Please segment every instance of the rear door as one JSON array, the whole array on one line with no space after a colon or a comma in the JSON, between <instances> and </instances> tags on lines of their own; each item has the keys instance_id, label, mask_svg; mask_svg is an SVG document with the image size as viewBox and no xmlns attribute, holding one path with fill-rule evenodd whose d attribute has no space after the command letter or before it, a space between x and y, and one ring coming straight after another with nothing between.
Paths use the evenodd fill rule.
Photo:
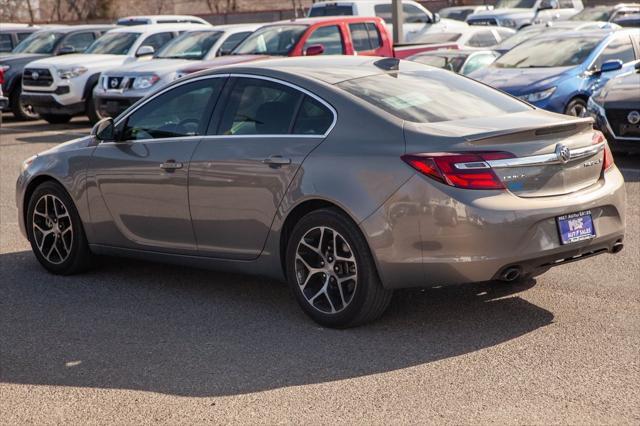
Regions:
<instances>
[{"instance_id":1,"label":"rear door","mask_svg":"<svg viewBox=\"0 0 640 426\"><path fill-rule=\"evenodd\" d=\"M278 206L306 156L324 139L335 119L335 114L330 106L312 95L286 83L255 76L232 78L216 112L208 133L194 153L189 174L189 201L198 250L208 256L238 259L253 259L261 253Z\"/></svg>"}]
</instances>

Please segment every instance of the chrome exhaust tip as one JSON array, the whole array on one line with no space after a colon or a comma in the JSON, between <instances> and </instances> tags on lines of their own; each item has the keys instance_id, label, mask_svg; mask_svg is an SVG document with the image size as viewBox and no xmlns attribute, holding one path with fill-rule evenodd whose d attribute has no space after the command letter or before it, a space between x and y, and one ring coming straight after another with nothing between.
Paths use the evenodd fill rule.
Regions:
<instances>
[{"instance_id":1,"label":"chrome exhaust tip","mask_svg":"<svg viewBox=\"0 0 640 426\"><path fill-rule=\"evenodd\" d=\"M624 246L625 245L621 242L616 242L613 246L611 250L611 253L616 254L623 250Z\"/></svg>"},{"instance_id":2,"label":"chrome exhaust tip","mask_svg":"<svg viewBox=\"0 0 640 426\"><path fill-rule=\"evenodd\" d=\"M521 273L521 268L516 266L512 266L514 267L509 267L504 270L500 275L500 280L508 282L511 282L516 280L520 277Z\"/></svg>"}]
</instances>

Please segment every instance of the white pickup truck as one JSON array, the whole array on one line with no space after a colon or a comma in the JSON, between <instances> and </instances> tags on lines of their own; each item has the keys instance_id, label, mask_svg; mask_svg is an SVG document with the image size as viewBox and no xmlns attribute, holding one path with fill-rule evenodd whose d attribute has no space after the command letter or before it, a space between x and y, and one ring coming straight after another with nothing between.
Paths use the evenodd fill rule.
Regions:
<instances>
[{"instance_id":1,"label":"white pickup truck","mask_svg":"<svg viewBox=\"0 0 640 426\"><path fill-rule=\"evenodd\" d=\"M437 13L433 13L417 2L410 0L403 0L403 21L404 43L420 43L423 35L435 32L455 32L468 27L466 23L450 19L441 19ZM308 13L308 17L333 16L376 16L382 18L386 23L389 34L393 34L392 15L392 0L359 0L357 1L322 1L313 4Z\"/></svg>"},{"instance_id":2,"label":"white pickup truck","mask_svg":"<svg viewBox=\"0 0 640 426\"><path fill-rule=\"evenodd\" d=\"M101 72L121 65L151 58L152 54L185 30L203 28L203 24L155 24L120 28L109 31L99 38L83 53L60 56L37 60L27 64L23 72L21 100L26 104L31 105L36 113L50 123L66 123L74 116L86 114L92 122L98 121L99 117L92 99L93 90L99 79Z\"/></svg>"}]
</instances>

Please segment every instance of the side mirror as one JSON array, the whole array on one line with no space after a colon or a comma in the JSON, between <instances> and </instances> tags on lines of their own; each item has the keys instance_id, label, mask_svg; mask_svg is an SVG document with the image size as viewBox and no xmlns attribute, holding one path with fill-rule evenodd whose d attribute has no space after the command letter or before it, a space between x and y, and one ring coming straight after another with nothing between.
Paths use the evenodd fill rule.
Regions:
<instances>
[{"instance_id":1,"label":"side mirror","mask_svg":"<svg viewBox=\"0 0 640 426\"><path fill-rule=\"evenodd\" d=\"M637 73L640 73L640 62L637 62L634 67Z\"/></svg>"},{"instance_id":2,"label":"side mirror","mask_svg":"<svg viewBox=\"0 0 640 426\"><path fill-rule=\"evenodd\" d=\"M136 55L137 57L153 55L155 53L155 49L151 46L147 45L143 45L137 50Z\"/></svg>"},{"instance_id":3,"label":"side mirror","mask_svg":"<svg viewBox=\"0 0 640 426\"><path fill-rule=\"evenodd\" d=\"M557 0L542 0L539 5L537 9L537 11L556 9L558 8L558 4Z\"/></svg>"},{"instance_id":4,"label":"side mirror","mask_svg":"<svg viewBox=\"0 0 640 426\"><path fill-rule=\"evenodd\" d=\"M311 45L305 49L305 56L309 56L322 55L324 52L324 46L320 44L313 44L315 45Z\"/></svg>"},{"instance_id":5,"label":"side mirror","mask_svg":"<svg viewBox=\"0 0 640 426\"><path fill-rule=\"evenodd\" d=\"M111 117L107 117L102 119L96 123L93 127L91 131L91 136L95 137L99 141L115 141L115 128L114 121Z\"/></svg>"},{"instance_id":6,"label":"side mirror","mask_svg":"<svg viewBox=\"0 0 640 426\"><path fill-rule=\"evenodd\" d=\"M437 23L441 21L441 18L439 14L438 13L434 13L433 16L433 23Z\"/></svg>"},{"instance_id":7,"label":"side mirror","mask_svg":"<svg viewBox=\"0 0 640 426\"><path fill-rule=\"evenodd\" d=\"M75 47L66 45L60 48L58 52L59 55L63 55L76 53L76 51Z\"/></svg>"},{"instance_id":8,"label":"side mirror","mask_svg":"<svg viewBox=\"0 0 640 426\"><path fill-rule=\"evenodd\" d=\"M611 60L603 63L600 69L601 72L607 72L620 70L622 68L623 64L621 60Z\"/></svg>"}]
</instances>

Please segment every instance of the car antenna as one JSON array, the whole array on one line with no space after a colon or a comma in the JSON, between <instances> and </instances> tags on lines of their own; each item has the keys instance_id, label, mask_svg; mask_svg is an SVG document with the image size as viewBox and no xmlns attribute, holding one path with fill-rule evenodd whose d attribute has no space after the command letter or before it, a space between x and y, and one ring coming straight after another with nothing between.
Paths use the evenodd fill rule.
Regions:
<instances>
[{"instance_id":1,"label":"car antenna","mask_svg":"<svg viewBox=\"0 0 640 426\"><path fill-rule=\"evenodd\" d=\"M374 65L379 68L388 71L398 71L399 69L399 59L395 58L383 58L385 59L381 59L374 62Z\"/></svg>"}]
</instances>

